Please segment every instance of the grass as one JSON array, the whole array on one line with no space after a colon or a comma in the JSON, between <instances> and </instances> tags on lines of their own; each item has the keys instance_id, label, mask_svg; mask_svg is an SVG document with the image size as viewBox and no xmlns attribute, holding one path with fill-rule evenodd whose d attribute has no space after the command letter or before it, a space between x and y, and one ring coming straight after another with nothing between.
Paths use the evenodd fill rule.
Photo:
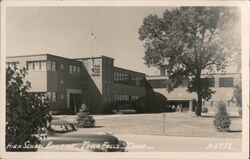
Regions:
<instances>
[{"instance_id":1,"label":"grass","mask_svg":"<svg viewBox=\"0 0 250 159\"><path fill-rule=\"evenodd\" d=\"M217 132L213 126L213 122L214 118L210 116L206 116L198 117L192 114L188 113L165 113L165 135L170 136L176 136L199 137L207 137L230 138L241 138L242 132L241 134L242 126L242 119L239 117L235 117L231 118L231 132ZM163 114L162 113L158 114L144 114L122 115L95 115L94 117L96 121L96 128L81 128L77 131L80 133L100 133L111 132L117 134L130 134L153 135L163 135ZM72 120L76 116L63 116L62 118L66 120Z\"/></svg>"}]
</instances>

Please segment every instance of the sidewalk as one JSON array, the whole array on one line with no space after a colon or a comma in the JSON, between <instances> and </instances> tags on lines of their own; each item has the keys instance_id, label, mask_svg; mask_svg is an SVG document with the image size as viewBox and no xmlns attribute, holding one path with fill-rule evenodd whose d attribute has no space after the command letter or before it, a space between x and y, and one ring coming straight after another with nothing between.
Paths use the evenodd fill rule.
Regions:
<instances>
[{"instance_id":1,"label":"sidewalk","mask_svg":"<svg viewBox=\"0 0 250 159\"><path fill-rule=\"evenodd\" d=\"M128 152L152 152L156 151L161 152L159 151L168 152L237 152L241 151L241 139L223 138L200 137L189 137L169 136L147 135L122 134L114 134L115 136L119 138L119 140L123 140L127 142L128 144Z\"/></svg>"}]
</instances>

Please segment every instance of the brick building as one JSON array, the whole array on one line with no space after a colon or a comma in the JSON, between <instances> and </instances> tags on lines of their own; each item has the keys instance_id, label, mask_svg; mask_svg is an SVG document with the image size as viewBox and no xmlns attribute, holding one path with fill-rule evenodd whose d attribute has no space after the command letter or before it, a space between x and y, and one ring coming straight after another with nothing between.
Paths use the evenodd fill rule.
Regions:
<instances>
[{"instance_id":1,"label":"brick building","mask_svg":"<svg viewBox=\"0 0 250 159\"><path fill-rule=\"evenodd\" d=\"M63 114L75 114L79 109L80 105L84 102L89 106L92 113L104 113L108 105L114 103L122 101L129 102L146 95L147 90L150 89L163 95L168 99L170 105L175 105L180 104L188 111L194 111L193 100L197 98L195 93L188 93L186 90L186 84L177 88L172 92L168 94L165 83L167 76L163 75L159 76L147 76L143 73L138 72L117 67L114 66L114 59L109 57L103 56L99 57L70 59L49 54L41 54L39 55L32 55L7 57L7 65L21 68L25 67L28 71L28 75L27 80L31 82L31 92L46 92L49 103L48 104L51 110L57 111ZM222 101L226 102L228 106L235 106L235 104L230 101L232 98L234 86L240 83L241 77L241 73L229 73L225 74L214 74L211 78L210 86L216 92L209 101L203 101L203 107L206 107L213 111L217 102Z\"/></svg>"},{"instance_id":2,"label":"brick building","mask_svg":"<svg viewBox=\"0 0 250 159\"><path fill-rule=\"evenodd\" d=\"M131 101L141 96L145 96L145 74L120 68L114 66L114 59L105 56L89 58L70 59L49 54L43 54L39 55L35 55L19 56L7 57L7 65L21 68L25 67L28 71L28 75L27 80L31 82L31 92L47 92L48 104L51 110L58 111L65 114L78 112L80 105L84 102L89 106L92 113L101 113L105 112L105 107L109 104L119 101Z\"/></svg>"}]
</instances>

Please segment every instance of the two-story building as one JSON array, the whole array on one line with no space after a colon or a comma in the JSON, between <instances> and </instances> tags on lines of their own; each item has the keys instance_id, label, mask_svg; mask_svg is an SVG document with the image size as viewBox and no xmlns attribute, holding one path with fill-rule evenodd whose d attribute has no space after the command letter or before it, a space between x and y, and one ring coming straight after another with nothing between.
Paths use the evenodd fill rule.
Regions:
<instances>
[{"instance_id":1,"label":"two-story building","mask_svg":"<svg viewBox=\"0 0 250 159\"><path fill-rule=\"evenodd\" d=\"M111 104L118 101L131 101L145 95L146 89L145 84L146 86L145 74L120 68L114 66L114 59L106 56L87 58L70 59L49 54L42 54L38 55L16 56L11 57L7 57L7 65L22 68L26 68L28 72L27 80L31 82L31 92L43 92L47 94L49 109L65 114L74 114L78 112L80 107L83 102L89 106L92 113L104 113L107 105Z\"/></svg>"}]
</instances>

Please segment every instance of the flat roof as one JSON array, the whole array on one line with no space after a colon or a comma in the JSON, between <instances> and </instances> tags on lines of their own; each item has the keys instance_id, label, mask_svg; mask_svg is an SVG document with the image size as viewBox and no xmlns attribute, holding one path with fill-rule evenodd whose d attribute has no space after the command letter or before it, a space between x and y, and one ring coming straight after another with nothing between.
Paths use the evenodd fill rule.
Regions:
<instances>
[{"instance_id":1,"label":"flat roof","mask_svg":"<svg viewBox=\"0 0 250 159\"><path fill-rule=\"evenodd\" d=\"M114 68L119 69L126 71L135 72L133 73L141 74L145 76L145 73L135 71L131 70L118 67L114 66Z\"/></svg>"},{"instance_id":2,"label":"flat roof","mask_svg":"<svg viewBox=\"0 0 250 159\"><path fill-rule=\"evenodd\" d=\"M77 60L82 60L95 59L105 58L114 60L115 59L107 56L102 56L104 55L97 57L88 57L76 58L73 59Z\"/></svg>"},{"instance_id":3,"label":"flat roof","mask_svg":"<svg viewBox=\"0 0 250 159\"><path fill-rule=\"evenodd\" d=\"M13 58L26 57L42 56L51 56L55 57L62 58L70 60L71 60L73 59L61 56L51 54L47 53L43 54L35 54L25 55L11 56L6 56L6 58Z\"/></svg>"}]
</instances>

